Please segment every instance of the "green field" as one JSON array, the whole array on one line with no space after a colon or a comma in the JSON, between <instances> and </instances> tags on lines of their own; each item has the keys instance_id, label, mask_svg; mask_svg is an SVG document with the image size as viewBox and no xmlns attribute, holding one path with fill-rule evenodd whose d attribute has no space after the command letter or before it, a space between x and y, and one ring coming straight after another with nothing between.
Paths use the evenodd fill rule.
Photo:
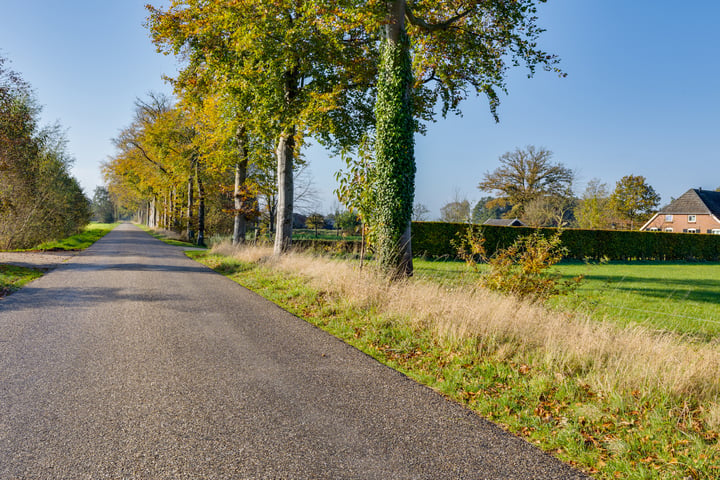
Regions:
<instances>
[{"instance_id":1,"label":"green field","mask_svg":"<svg viewBox=\"0 0 720 480\"><path fill-rule=\"evenodd\" d=\"M317 230L317 236L314 229L293 229L293 239L311 239L334 240L361 241L361 235L343 235L340 231L336 230L320 229Z\"/></svg>"},{"instance_id":2,"label":"green field","mask_svg":"<svg viewBox=\"0 0 720 480\"><path fill-rule=\"evenodd\" d=\"M579 289L569 296L551 299L549 306L590 314L595 319L613 321L623 325L634 324L657 330L669 331L709 339L720 334L720 263L616 262L592 265L579 262L562 262L551 270L567 279L580 275L585 276ZM452 284L469 284L477 282L478 275L461 262L453 261L432 261L415 259L416 276Z\"/></svg>"}]
</instances>

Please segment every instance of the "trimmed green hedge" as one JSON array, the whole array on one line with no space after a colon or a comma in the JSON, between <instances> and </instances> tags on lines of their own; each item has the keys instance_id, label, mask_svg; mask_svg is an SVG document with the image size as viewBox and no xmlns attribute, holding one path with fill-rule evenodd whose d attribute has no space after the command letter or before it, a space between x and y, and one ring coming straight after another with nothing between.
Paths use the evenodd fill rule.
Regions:
<instances>
[{"instance_id":1,"label":"trimmed green hedge","mask_svg":"<svg viewBox=\"0 0 720 480\"><path fill-rule=\"evenodd\" d=\"M693 260L716 261L720 260L720 235L696 234L679 234L660 232L567 229L562 232L561 242L569 251L567 258L574 259L594 259L607 258L611 260ZM455 258L458 252L451 242L464 234L469 225L437 222L414 222L412 226L414 256ZM532 234L537 229L528 227L508 227L481 225L481 229L485 238L485 246L488 254L492 255L497 249L511 245L517 237ZM548 235L553 235L557 229L543 228L539 230Z\"/></svg>"},{"instance_id":2,"label":"trimmed green hedge","mask_svg":"<svg viewBox=\"0 0 720 480\"><path fill-rule=\"evenodd\" d=\"M292 248L300 250L321 253L332 253L355 254L360 254L361 248L361 243L358 241L318 239L293 239L292 244Z\"/></svg>"},{"instance_id":3,"label":"trimmed green hedge","mask_svg":"<svg viewBox=\"0 0 720 480\"><path fill-rule=\"evenodd\" d=\"M603 230L589 230L567 229L562 232L561 242L569 251L566 258L582 260L606 258L610 260L667 260L720 261L720 235ZM469 225L437 222L412 222L412 247L414 257L443 258L457 258L457 251L451 242L465 233ZM498 249L511 245L518 237L532 234L537 229L529 227L509 227L481 225L487 253L491 255ZM293 240L293 246L299 249L327 253L360 254L360 241L314 240ZM547 235L555 234L556 229L541 227L540 231Z\"/></svg>"}]
</instances>

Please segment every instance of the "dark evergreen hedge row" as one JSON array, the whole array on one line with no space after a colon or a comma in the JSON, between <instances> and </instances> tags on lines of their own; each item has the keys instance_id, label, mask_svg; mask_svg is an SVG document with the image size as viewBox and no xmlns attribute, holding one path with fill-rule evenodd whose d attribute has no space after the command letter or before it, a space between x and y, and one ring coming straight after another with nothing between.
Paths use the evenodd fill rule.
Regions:
<instances>
[{"instance_id":1,"label":"dark evergreen hedge row","mask_svg":"<svg viewBox=\"0 0 720 480\"><path fill-rule=\"evenodd\" d=\"M340 240L314 239L293 239L292 244L293 248L306 251L321 253L334 253L355 254L359 254L361 250L360 242L356 241Z\"/></svg>"},{"instance_id":2,"label":"dark evergreen hedge row","mask_svg":"<svg viewBox=\"0 0 720 480\"><path fill-rule=\"evenodd\" d=\"M562 244L569 249L568 259L599 259L605 257L611 260L693 260L716 261L720 260L720 235L694 234L678 234L659 232L620 231L610 230L589 230L569 229L562 232ZM450 242L466 232L468 225L436 222L416 222L412 224L413 240L413 251L415 256L455 258L458 250ZM506 247L513 243L517 237L533 233L536 229L528 227L504 227L481 225L481 229L486 240L485 245L487 252L491 255L496 249ZM548 235L554 234L556 229L544 228L539 230Z\"/></svg>"}]
</instances>

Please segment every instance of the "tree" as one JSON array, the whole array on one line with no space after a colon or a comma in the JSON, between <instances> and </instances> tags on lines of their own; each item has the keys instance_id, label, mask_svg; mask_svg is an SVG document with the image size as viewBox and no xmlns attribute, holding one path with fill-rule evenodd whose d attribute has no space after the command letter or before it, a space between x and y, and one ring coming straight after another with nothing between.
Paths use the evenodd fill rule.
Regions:
<instances>
[{"instance_id":1,"label":"tree","mask_svg":"<svg viewBox=\"0 0 720 480\"><path fill-rule=\"evenodd\" d=\"M276 138L278 205L275 250L280 253L290 243L292 202L292 163L307 131L326 145L338 148L356 146L368 127L375 121L376 205L377 252L384 269L394 277L412 274L410 226L414 193L414 133L423 129L421 122L433 119L435 106L441 103L443 116L449 111L459 113L459 103L467 97L469 89L488 95L492 114L497 118L498 90L505 91L505 75L509 66L525 63L533 74L536 64L552 70L558 59L536 48L536 41L542 30L536 26L536 0L489 0L485 2L461 0L457 2L355 1L336 2L301 0L203 2L176 0L164 11L152 7L149 23L155 43L163 50L190 59L188 67L212 73L201 80L228 85L248 96L253 118L264 125L252 131Z\"/></svg>"},{"instance_id":2,"label":"tree","mask_svg":"<svg viewBox=\"0 0 720 480\"><path fill-rule=\"evenodd\" d=\"M420 222L428 220L430 212L428 208L424 204L420 203L415 203L413 207L413 212L412 221Z\"/></svg>"},{"instance_id":3,"label":"tree","mask_svg":"<svg viewBox=\"0 0 720 480\"><path fill-rule=\"evenodd\" d=\"M359 135L372 121L369 98L354 91L367 87L368 74L364 73L373 62L372 43L359 41L346 30L331 27L332 9L323 2L284 0L270 2L246 0L231 2L197 2L190 0L174 0L165 11L151 7L149 25L155 44L166 52L191 58L191 62L181 74L199 69L211 72L204 79L222 87L241 92L253 114L245 125L257 136L275 139L277 166L277 198L275 254L280 254L290 246L292 229L294 164L305 134L310 131L323 143L335 145L356 144Z\"/></svg>"},{"instance_id":4,"label":"tree","mask_svg":"<svg viewBox=\"0 0 720 480\"><path fill-rule=\"evenodd\" d=\"M115 208L114 206L107 188L98 185L95 189L91 204L94 220L105 223L111 223L115 221Z\"/></svg>"},{"instance_id":5,"label":"tree","mask_svg":"<svg viewBox=\"0 0 720 480\"><path fill-rule=\"evenodd\" d=\"M609 228L612 223L613 214L610 202L610 195L607 184L603 183L598 179L592 179L588 183L585 191L580 198L576 214L579 227L585 229L598 229Z\"/></svg>"},{"instance_id":6,"label":"tree","mask_svg":"<svg viewBox=\"0 0 720 480\"><path fill-rule=\"evenodd\" d=\"M572 196L572 184L574 177L573 172L561 163L551 163L552 152L543 148L537 149L533 146L527 146L524 150L518 149L512 152L507 152L499 158L501 166L492 172L485 173L483 180L479 183L478 188L483 191L496 192L500 195L492 204L502 206L511 205L512 207L508 215L512 217L522 217L528 204L534 200L543 196L551 196L568 198Z\"/></svg>"},{"instance_id":7,"label":"tree","mask_svg":"<svg viewBox=\"0 0 720 480\"><path fill-rule=\"evenodd\" d=\"M626 220L629 224L630 229L634 229L636 221L649 217L660 202L660 197L651 186L647 184L644 176L638 176L628 175L621 178L616 184L615 189L610 198L610 204L615 212L619 215L621 219Z\"/></svg>"},{"instance_id":8,"label":"tree","mask_svg":"<svg viewBox=\"0 0 720 480\"><path fill-rule=\"evenodd\" d=\"M357 214L348 210L336 213L334 217L335 227L340 229L344 232L349 233L354 233L361 224L360 220Z\"/></svg>"},{"instance_id":9,"label":"tree","mask_svg":"<svg viewBox=\"0 0 720 480\"><path fill-rule=\"evenodd\" d=\"M60 125L40 127L38 121L41 109L37 105L29 85L16 73L8 69L4 58L0 56L0 249L29 248L45 241L64 237L75 233L90 220L89 203L76 179L71 176L69 171L73 160L66 150L66 140Z\"/></svg>"},{"instance_id":10,"label":"tree","mask_svg":"<svg viewBox=\"0 0 720 480\"><path fill-rule=\"evenodd\" d=\"M506 213L511 210L511 206L499 206L496 198L489 196L480 199L476 204L472 211L472 223L477 224L481 224L489 219L500 218Z\"/></svg>"},{"instance_id":11,"label":"tree","mask_svg":"<svg viewBox=\"0 0 720 480\"><path fill-rule=\"evenodd\" d=\"M315 238L318 234L318 229L323 227L325 223L325 219L323 215L318 213L311 213L307 218L305 222L307 227L315 230Z\"/></svg>"},{"instance_id":12,"label":"tree","mask_svg":"<svg viewBox=\"0 0 720 480\"><path fill-rule=\"evenodd\" d=\"M440 217L440 221L451 223L467 223L471 220L470 209L470 202L466 199L461 200L457 199L446 204L440 209L441 214Z\"/></svg>"},{"instance_id":13,"label":"tree","mask_svg":"<svg viewBox=\"0 0 720 480\"><path fill-rule=\"evenodd\" d=\"M535 24L537 10L534 0L508 2L503 0L443 2L438 0L423 2L394 0L386 2L362 2L374 20L364 24L367 31L382 31L376 107L376 152L378 216L378 253L382 267L394 277L412 275L412 256L410 225L414 195L414 132L422 129L419 120L432 120L435 105L441 103L443 116L449 111L459 112L459 105L466 96L469 88L488 97L492 114L497 120L498 90L505 91L504 77L509 64L526 63L532 75L537 64L553 69L558 59L536 48L536 40L542 31ZM347 15L358 18L357 12L350 8Z\"/></svg>"},{"instance_id":14,"label":"tree","mask_svg":"<svg viewBox=\"0 0 720 480\"><path fill-rule=\"evenodd\" d=\"M573 213L576 203L575 198L550 195L544 195L534 199L526 206L523 218L524 223L532 226L543 227L566 227L572 225L575 220Z\"/></svg>"}]
</instances>

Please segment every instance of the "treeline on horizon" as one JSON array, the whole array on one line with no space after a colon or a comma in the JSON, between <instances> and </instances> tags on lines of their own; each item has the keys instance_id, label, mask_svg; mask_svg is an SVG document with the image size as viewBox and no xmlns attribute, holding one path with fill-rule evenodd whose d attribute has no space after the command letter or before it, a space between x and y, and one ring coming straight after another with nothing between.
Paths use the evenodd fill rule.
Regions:
<instances>
[{"instance_id":1,"label":"treeline on horizon","mask_svg":"<svg viewBox=\"0 0 720 480\"><path fill-rule=\"evenodd\" d=\"M40 108L37 104L30 86L15 72L8 68L6 59L0 56L0 250L31 248L45 241L66 237L76 233L90 221L90 205L77 180L71 175L69 170L73 160L66 150L66 141L59 125L42 127L39 123Z\"/></svg>"}]
</instances>

